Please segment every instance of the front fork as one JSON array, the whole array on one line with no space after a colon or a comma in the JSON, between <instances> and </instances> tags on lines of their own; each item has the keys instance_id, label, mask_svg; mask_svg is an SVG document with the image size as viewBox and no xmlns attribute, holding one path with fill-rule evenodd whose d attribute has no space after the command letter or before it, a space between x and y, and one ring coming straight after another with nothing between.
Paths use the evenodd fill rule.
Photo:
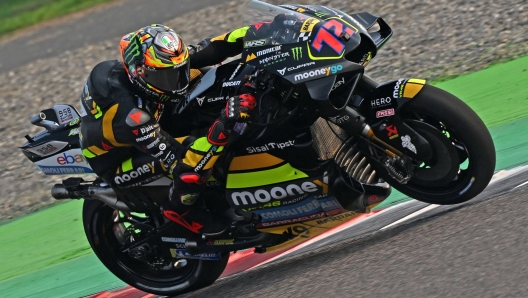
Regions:
<instances>
[{"instance_id":1,"label":"front fork","mask_svg":"<svg viewBox=\"0 0 528 298\"><path fill-rule=\"evenodd\" d=\"M376 136L373 129L366 123L366 118L350 107L346 107L340 111L336 116L327 117L327 120L338 126L347 132L350 136L360 135L369 141L369 155L380 162L385 168L391 177L401 184L404 184L408 182L412 176L412 159L408 157L402 152Z\"/></svg>"},{"instance_id":2,"label":"front fork","mask_svg":"<svg viewBox=\"0 0 528 298\"><path fill-rule=\"evenodd\" d=\"M368 145L367 153L381 164L395 180L402 184L406 183L412 176L413 161L419 162L428 160L432 157L433 151L427 140L406 124L399 116L402 107L416 96L424 85L426 81L414 79L399 79L382 84L378 84L366 76L362 76L357 83L354 92L360 100L355 108L348 106L337 110L328 99L321 96L317 102L320 115L329 121L343 129L351 136L362 136Z\"/></svg>"}]
</instances>

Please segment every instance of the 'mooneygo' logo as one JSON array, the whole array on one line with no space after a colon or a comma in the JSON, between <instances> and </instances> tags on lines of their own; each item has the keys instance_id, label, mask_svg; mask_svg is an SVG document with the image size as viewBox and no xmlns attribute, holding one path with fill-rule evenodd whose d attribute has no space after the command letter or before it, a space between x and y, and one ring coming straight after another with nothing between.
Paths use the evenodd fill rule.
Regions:
<instances>
[{"instance_id":1,"label":"'mooneygo' logo","mask_svg":"<svg viewBox=\"0 0 528 298\"><path fill-rule=\"evenodd\" d=\"M335 65L328 67L313 70L298 74L294 75L294 80L297 81L318 77L327 76L335 74L343 69L342 65L338 64L340 65Z\"/></svg>"},{"instance_id":2,"label":"'mooneygo' logo","mask_svg":"<svg viewBox=\"0 0 528 298\"><path fill-rule=\"evenodd\" d=\"M281 200L293 196L302 196L306 194L311 195L326 194L328 191L328 177L324 176L323 181L318 180L298 182L284 183L276 185L273 187L265 187L244 191L235 191L231 193L231 200L235 206L249 206L269 202L272 200Z\"/></svg>"}]
</instances>

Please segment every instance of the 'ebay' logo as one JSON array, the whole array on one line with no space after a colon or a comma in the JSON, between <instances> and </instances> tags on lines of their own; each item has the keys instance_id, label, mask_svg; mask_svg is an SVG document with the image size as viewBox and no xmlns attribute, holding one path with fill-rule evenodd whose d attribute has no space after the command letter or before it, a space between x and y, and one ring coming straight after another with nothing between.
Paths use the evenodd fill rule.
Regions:
<instances>
[{"instance_id":1,"label":"'ebay' logo","mask_svg":"<svg viewBox=\"0 0 528 298\"><path fill-rule=\"evenodd\" d=\"M64 165L77 163L81 163L85 162L84 156L83 156L80 154L70 155L66 155L66 153L63 153L62 156L58 156L57 159L57 163L61 165Z\"/></svg>"}]
</instances>

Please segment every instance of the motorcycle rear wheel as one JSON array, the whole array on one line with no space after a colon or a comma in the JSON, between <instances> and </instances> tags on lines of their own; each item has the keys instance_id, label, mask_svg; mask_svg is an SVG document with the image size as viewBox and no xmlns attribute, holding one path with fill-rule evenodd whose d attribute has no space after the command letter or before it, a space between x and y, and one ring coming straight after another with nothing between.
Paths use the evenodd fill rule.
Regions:
<instances>
[{"instance_id":1,"label":"motorcycle rear wheel","mask_svg":"<svg viewBox=\"0 0 528 298\"><path fill-rule=\"evenodd\" d=\"M493 175L496 162L495 148L489 132L484 123L470 107L452 94L430 85L425 85L421 91L408 103L398 113L401 119L428 140L433 151L433 158L419 165L415 165L413 178L405 184L399 184L386 173L382 177L399 191L413 198L424 202L443 205L458 204L469 200L476 196L487 186Z\"/></svg>"},{"instance_id":2,"label":"motorcycle rear wheel","mask_svg":"<svg viewBox=\"0 0 528 298\"><path fill-rule=\"evenodd\" d=\"M229 254L224 255L220 260L209 260L187 259L186 265L180 268L173 267L162 270L153 268L146 263L133 258L126 252L122 251L122 244L116 235L115 229L117 229L115 221L116 210L97 200L85 200L83 207L83 222L86 235L93 250L100 260L113 274L126 283L145 292L167 296L172 296L184 293L210 285L219 277L227 265ZM156 217L156 215L147 215L147 219ZM156 219L151 221L155 223Z\"/></svg>"}]
</instances>

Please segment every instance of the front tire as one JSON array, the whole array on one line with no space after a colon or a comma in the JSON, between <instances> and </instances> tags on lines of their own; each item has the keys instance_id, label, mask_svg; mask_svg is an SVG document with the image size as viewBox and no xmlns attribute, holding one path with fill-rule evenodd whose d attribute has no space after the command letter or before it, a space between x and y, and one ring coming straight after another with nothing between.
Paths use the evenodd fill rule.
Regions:
<instances>
[{"instance_id":1,"label":"front tire","mask_svg":"<svg viewBox=\"0 0 528 298\"><path fill-rule=\"evenodd\" d=\"M93 250L103 264L116 276L128 284L143 291L159 295L172 296L198 289L212 284L221 274L227 265L229 254L224 255L221 259L212 261L208 260L187 259L187 264L181 268L170 267L162 269L156 269L144 262L131 257L128 253L123 251L123 240L119 237L123 222L115 219L120 213L102 202L97 200L85 200L83 207L83 222L86 235ZM143 223L155 226L160 218L155 214L141 217Z\"/></svg>"},{"instance_id":2,"label":"front tire","mask_svg":"<svg viewBox=\"0 0 528 298\"><path fill-rule=\"evenodd\" d=\"M433 151L433 158L415 167L413 178L405 184L400 184L385 174L384 178L395 188L401 192L415 199L428 203L444 205L461 203L469 200L476 196L487 186L493 175L496 162L495 148L489 132L485 125L475 112L461 100L447 92L433 86L425 85L419 93L397 113L403 121L423 136L430 144Z\"/></svg>"}]
</instances>

